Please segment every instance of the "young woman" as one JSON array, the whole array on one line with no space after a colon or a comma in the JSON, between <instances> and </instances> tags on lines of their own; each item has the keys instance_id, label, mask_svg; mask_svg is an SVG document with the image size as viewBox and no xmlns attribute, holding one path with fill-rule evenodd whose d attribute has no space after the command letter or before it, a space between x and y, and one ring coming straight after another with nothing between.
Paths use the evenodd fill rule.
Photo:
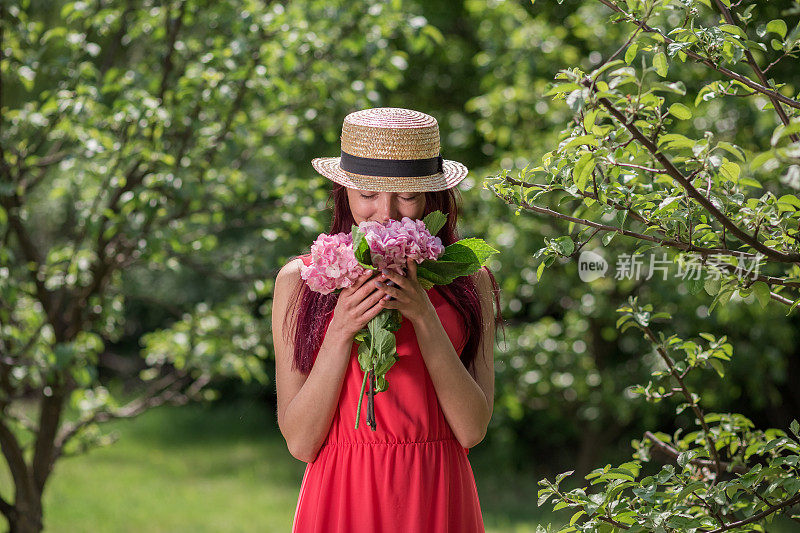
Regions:
<instances>
[{"instance_id":1,"label":"young woman","mask_svg":"<svg viewBox=\"0 0 800 533\"><path fill-rule=\"evenodd\" d=\"M292 260L282 268L276 280L272 319L275 350L279 426L292 456L307 463L294 518L293 532L484 532L475 479L467 456L469 449L483 440L492 414L494 389L493 350L496 326L501 322L498 285L487 268L425 291L416 278L416 262L409 260L406 275L364 275L354 286L326 296L309 290L300 276L300 262L310 263L309 253ZM467 175L464 165L440 157L438 123L428 115L407 109L379 108L350 113L343 122L341 156L313 160L316 170L333 181L333 215L330 233L349 232L353 223L421 218L438 209L449 216L438 235L445 246L457 241L458 201L453 187ZM376 431L362 421L354 427L363 374L358 363L354 336L382 309L397 308L403 316L402 326L395 334L398 359L386 375L389 389L374 396Z\"/></svg>"}]
</instances>

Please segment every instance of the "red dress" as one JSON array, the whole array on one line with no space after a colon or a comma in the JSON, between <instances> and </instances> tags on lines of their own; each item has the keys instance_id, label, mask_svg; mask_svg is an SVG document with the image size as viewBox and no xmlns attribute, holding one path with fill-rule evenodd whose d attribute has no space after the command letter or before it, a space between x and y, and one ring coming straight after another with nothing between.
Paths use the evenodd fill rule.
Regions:
<instances>
[{"instance_id":1,"label":"red dress","mask_svg":"<svg viewBox=\"0 0 800 533\"><path fill-rule=\"evenodd\" d=\"M374 410L377 427L375 432L366 423L366 388L362 402L359 429L354 429L356 412L363 375L357 360L357 349L354 341L340 397L328 435L315 460L307 465L303 478L293 524L293 533L406 533L410 532L465 533L485 532L473 471L467 456L469 450L459 444L445 418L417 342L413 326L405 317L400 329L395 332L398 359L387 374L388 389L375 395ZM459 357L467 339L460 315L433 286L427 293ZM307 265L311 256L302 256Z\"/></svg>"}]
</instances>

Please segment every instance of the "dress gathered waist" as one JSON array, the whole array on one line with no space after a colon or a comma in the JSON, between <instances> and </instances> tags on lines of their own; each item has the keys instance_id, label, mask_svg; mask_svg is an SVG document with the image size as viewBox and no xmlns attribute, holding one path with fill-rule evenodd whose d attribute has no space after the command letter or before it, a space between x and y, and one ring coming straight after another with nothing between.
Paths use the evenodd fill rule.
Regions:
<instances>
[{"instance_id":1,"label":"dress gathered waist","mask_svg":"<svg viewBox=\"0 0 800 533\"><path fill-rule=\"evenodd\" d=\"M454 442L460 445L455 438L443 438L441 439L436 439L417 441L361 441L347 442L343 441L335 442L325 442L321 447L330 446L350 446L373 445L403 445L424 444L428 444L442 442Z\"/></svg>"}]
</instances>

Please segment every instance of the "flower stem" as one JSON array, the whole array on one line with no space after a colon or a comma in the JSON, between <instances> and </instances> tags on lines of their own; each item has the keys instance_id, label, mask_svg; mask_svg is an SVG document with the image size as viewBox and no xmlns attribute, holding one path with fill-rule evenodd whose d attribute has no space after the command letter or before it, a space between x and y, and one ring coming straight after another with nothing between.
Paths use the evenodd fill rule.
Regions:
<instances>
[{"instance_id":1,"label":"flower stem","mask_svg":"<svg viewBox=\"0 0 800 533\"><path fill-rule=\"evenodd\" d=\"M367 420L368 424L373 431L376 431L376 426L374 412L374 383L375 373L373 367L369 372L369 384L368 395L367 416Z\"/></svg>"},{"instance_id":2,"label":"flower stem","mask_svg":"<svg viewBox=\"0 0 800 533\"><path fill-rule=\"evenodd\" d=\"M362 381L362 385L357 408L357 414L356 418L355 429L358 429L360 418L360 412L362 400L364 395L364 391L367 380L369 373L369 369L364 372L364 377ZM372 335L370 333L370 346L369 359L371 364L372 359L373 341Z\"/></svg>"},{"instance_id":3,"label":"flower stem","mask_svg":"<svg viewBox=\"0 0 800 533\"><path fill-rule=\"evenodd\" d=\"M361 405L364 393L365 386L367 381L368 371L364 371L364 377L362 381L362 385L358 403L356 421L355 425L355 429L358 429L360 418L360 413Z\"/></svg>"}]
</instances>

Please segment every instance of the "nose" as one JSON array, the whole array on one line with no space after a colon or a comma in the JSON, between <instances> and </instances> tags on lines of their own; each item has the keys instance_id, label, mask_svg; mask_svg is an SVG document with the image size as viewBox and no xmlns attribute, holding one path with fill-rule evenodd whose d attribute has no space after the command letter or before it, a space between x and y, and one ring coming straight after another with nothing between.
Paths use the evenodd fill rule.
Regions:
<instances>
[{"instance_id":1,"label":"nose","mask_svg":"<svg viewBox=\"0 0 800 533\"><path fill-rule=\"evenodd\" d=\"M393 200L393 195L389 194L385 194L381 199L378 211L378 217L381 223L385 224L391 219L397 220L397 208L396 204Z\"/></svg>"}]
</instances>

